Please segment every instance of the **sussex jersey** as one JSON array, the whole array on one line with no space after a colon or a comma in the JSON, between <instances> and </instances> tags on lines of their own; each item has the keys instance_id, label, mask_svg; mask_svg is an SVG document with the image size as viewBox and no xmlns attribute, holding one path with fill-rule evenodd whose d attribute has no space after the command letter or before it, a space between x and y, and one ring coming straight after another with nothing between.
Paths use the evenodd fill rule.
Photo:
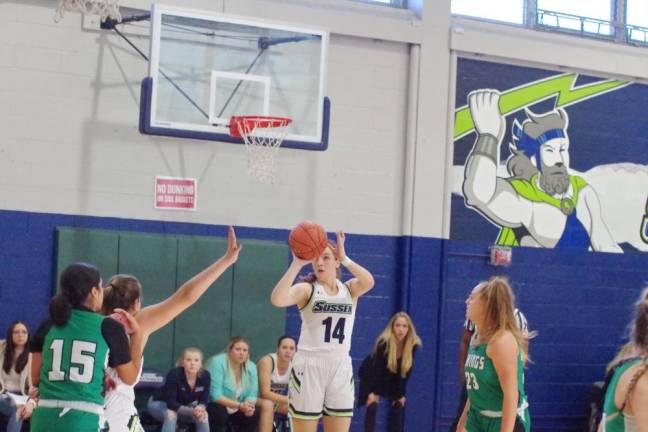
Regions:
<instances>
[{"instance_id":1,"label":"sussex jersey","mask_svg":"<svg viewBox=\"0 0 648 432\"><path fill-rule=\"evenodd\" d=\"M271 386L272 392L282 395L288 395L288 387L290 376L292 369L292 365L290 364L282 376L279 372L277 354L275 353L270 353L269 356L272 361Z\"/></svg>"},{"instance_id":2,"label":"sussex jersey","mask_svg":"<svg viewBox=\"0 0 648 432\"><path fill-rule=\"evenodd\" d=\"M311 295L307 303L300 311L302 322L299 343L299 350L303 352L332 353L339 353L348 354L350 347L355 315L355 305L348 287L340 281L336 280L338 291L336 295L328 295L321 284L314 282L311 287Z\"/></svg>"},{"instance_id":3,"label":"sussex jersey","mask_svg":"<svg viewBox=\"0 0 648 432\"><path fill-rule=\"evenodd\" d=\"M144 358L142 357L138 374L135 383L131 385L126 384L122 381L115 368L108 367L105 372L107 376L111 378L115 383L115 387L106 393L105 397L106 401L106 405L108 405L108 401L113 398L120 397L127 399L133 404L135 400L134 386L139 382L143 370Z\"/></svg>"},{"instance_id":4,"label":"sussex jersey","mask_svg":"<svg viewBox=\"0 0 648 432\"><path fill-rule=\"evenodd\" d=\"M489 417L501 417L504 395L493 363L486 353L488 345L486 343L479 345L470 345L464 369L467 394L470 401L471 408ZM524 378L522 354L519 352L517 364L517 378L519 398L518 403L518 415L524 419L524 412L528 405L524 389Z\"/></svg>"},{"instance_id":5,"label":"sussex jersey","mask_svg":"<svg viewBox=\"0 0 648 432\"><path fill-rule=\"evenodd\" d=\"M604 432L639 432L639 426L635 417L626 414L616 406L615 395L618 384L621 377L627 370L636 365L641 363L643 359L637 359L626 362L616 369L606 392L604 406L604 413L602 421Z\"/></svg>"}]
</instances>

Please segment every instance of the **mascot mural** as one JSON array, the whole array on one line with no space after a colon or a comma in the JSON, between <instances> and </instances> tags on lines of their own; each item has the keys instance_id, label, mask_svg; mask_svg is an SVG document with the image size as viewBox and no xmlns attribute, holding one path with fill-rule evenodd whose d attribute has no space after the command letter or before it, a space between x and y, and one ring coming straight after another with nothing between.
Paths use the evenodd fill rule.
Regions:
<instances>
[{"instance_id":1,"label":"mascot mural","mask_svg":"<svg viewBox=\"0 0 648 432\"><path fill-rule=\"evenodd\" d=\"M648 165L643 163L646 159L646 141L635 142L636 155L631 151L628 131L611 129L594 124L587 132L570 126L570 111L578 107L578 118L599 117L599 123L614 125L615 110L597 109L602 104L610 103L610 95L636 87L647 87L616 80L589 79L579 84L579 74L552 74L546 70L547 77L535 80L510 88L502 87L464 88L458 98L464 97L465 105L458 108L455 117L455 145L462 143L468 150L465 156L455 149L455 176L454 193L463 196L463 207L497 229L497 233L485 232L493 238L484 238L483 230L474 229L466 234L461 228L467 219L465 212L460 216L459 205L453 205L451 238L483 240L502 245L553 248L574 248L603 252L648 251ZM598 163L606 158L601 153L608 152L610 161L619 159L619 153L630 156L630 160L613 163ZM481 62L479 73L487 73L489 62ZM571 162L578 159L581 167L590 166L581 171L574 168ZM636 125L648 136L648 117L645 125ZM592 126L591 120L580 122ZM525 69L507 66L511 69Z\"/></svg>"}]
</instances>

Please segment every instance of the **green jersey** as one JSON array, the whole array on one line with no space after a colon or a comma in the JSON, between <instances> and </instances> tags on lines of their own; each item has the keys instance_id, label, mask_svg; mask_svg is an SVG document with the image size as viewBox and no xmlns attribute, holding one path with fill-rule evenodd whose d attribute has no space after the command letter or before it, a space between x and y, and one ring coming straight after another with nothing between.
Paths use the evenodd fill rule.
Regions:
<instances>
[{"instance_id":1,"label":"green jersey","mask_svg":"<svg viewBox=\"0 0 648 432\"><path fill-rule=\"evenodd\" d=\"M504 395L493 362L486 354L488 344L470 345L464 369L467 393L470 404L471 412L477 413L489 418L501 418ZM527 409L528 405L524 389L524 366L521 352L517 362L517 376L519 400L517 413L520 421L528 431L528 414Z\"/></svg>"},{"instance_id":2,"label":"green jersey","mask_svg":"<svg viewBox=\"0 0 648 432\"><path fill-rule=\"evenodd\" d=\"M76 401L90 402L103 406L103 384L104 370L107 365L109 348L102 332L102 323L105 317L93 312L73 309L69 320L63 327L51 326L44 339L42 355L42 365L40 373L40 383L39 390L41 399Z\"/></svg>"},{"instance_id":3,"label":"green jersey","mask_svg":"<svg viewBox=\"0 0 648 432\"><path fill-rule=\"evenodd\" d=\"M615 395L618 384L621 377L627 370L636 365L641 363L642 359L638 358L627 362L617 367L607 388L603 409L604 413L603 421L605 425L604 432L634 432L638 431L638 426L635 418L626 415L616 406Z\"/></svg>"},{"instance_id":4,"label":"green jersey","mask_svg":"<svg viewBox=\"0 0 648 432\"><path fill-rule=\"evenodd\" d=\"M54 326L49 319L43 322L30 342L30 352L42 354L42 363L39 378L40 401L31 418L31 432L98 432L100 428L104 402L103 391L103 380L105 366L115 367L131 361L128 339L123 326L115 320L108 318L86 309L72 309L68 322L62 326Z\"/></svg>"}]
</instances>

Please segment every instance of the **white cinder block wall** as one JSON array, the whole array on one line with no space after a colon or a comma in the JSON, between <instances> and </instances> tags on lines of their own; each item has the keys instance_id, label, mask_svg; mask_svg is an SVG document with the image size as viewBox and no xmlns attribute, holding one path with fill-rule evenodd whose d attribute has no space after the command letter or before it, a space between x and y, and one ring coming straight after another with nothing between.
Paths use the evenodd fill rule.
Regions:
<instances>
[{"instance_id":1,"label":"white cinder block wall","mask_svg":"<svg viewBox=\"0 0 648 432\"><path fill-rule=\"evenodd\" d=\"M53 23L54 0L10 0L0 3L0 191L3 209L69 214L285 228L304 218L317 219L332 230L338 227L357 233L400 235L406 223L404 216L411 217L413 235L445 237L448 231L450 185L446 180L452 160L451 132L454 104L453 55L478 55L488 59L646 81L648 77L648 50L611 43L458 19L450 20L450 2L411 2L418 13L347 0L184 0L182 6L329 29L331 36L327 93L333 102L329 149L325 152L280 150L281 175L277 186L259 185L245 175L245 155L240 145L144 136L137 131L140 82L147 74L147 64L114 33L88 29L78 14L69 13L61 23ZM199 182L197 212L168 212L153 210L153 180L155 175L196 177ZM421 45L420 57L414 173L410 178L405 171L407 103L410 44ZM122 0L124 6L147 10L148 0ZM148 51L148 36L131 36L140 49ZM413 190L413 204L404 210L403 190Z\"/></svg>"},{"instance_id":2,"label":"white cinder block wall","mask_svg":"<svg viewBox=\"0 0 648 432\"><path fill-rule=\"evenodd\" d=\"M114 33L85 29L80 15L69 12L61 23L53 23L54 1L10 1L0 5L0 160L2 209L69 214L285 228L304 218L316 219L332 229L340 227L352 232L394 234L400 230L409 48L407 43L332 34L330 46L328 94L333 102L329 150L325 152L285 150L279 151L280 177L276 186L260 185L245 175L245 156L243 146L222 143L146 136L138 133L140 80L147 75L147 63ZM196 177L198 181L198 212L154 211L153 206L153 183L155 175ZM147 53L148 37L132 36L133 42Z\"/></svg>"}]
</instances>

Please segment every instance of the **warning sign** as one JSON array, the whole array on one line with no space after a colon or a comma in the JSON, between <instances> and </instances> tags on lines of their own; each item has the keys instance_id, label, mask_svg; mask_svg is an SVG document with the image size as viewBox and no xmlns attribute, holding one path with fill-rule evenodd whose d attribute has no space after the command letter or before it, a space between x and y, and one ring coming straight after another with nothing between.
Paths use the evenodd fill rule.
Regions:
<instances>
[{"instance_id":1,"label":"warning sign","mask_svg":"<svg viewBox=\"0 0 648 432\"><path fill-rule=\"evenodd\" d=\"M196 210L196 180L189 178L179 178L156 176L155 181L155 209L171 209L192 210Z\"/></svg>"}]
</instances>

